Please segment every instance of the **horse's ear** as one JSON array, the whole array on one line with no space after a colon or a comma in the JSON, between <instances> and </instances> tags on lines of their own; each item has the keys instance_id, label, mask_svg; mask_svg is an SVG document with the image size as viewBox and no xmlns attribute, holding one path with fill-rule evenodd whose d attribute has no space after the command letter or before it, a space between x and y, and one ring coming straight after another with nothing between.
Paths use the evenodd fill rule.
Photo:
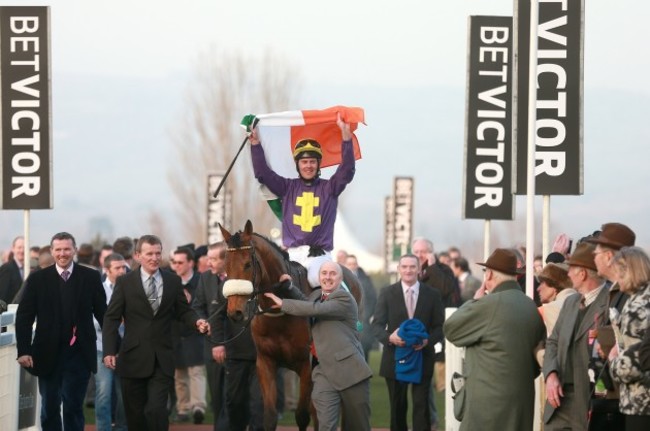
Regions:
<instances>
[{"instance_id":1,"label":"horse's ear","mask_svg":"<svg viewBox=\"0 0 650 431\"><path fill-rule=\"evenodd\" d=\"M246 225L245 223L244 234L251 236L253 233L253 229L252 222L249 220L247 220Z\"/></svg>"},{"instance_id":2,"label":"horse's ear","mask_svg":"<svg viewBox=\"0 0 650 431\"><path fill-rule=\"evenodd\" d=\"M218 222L218 227L220 228L224 241L228 242L230 240L231 236L231 234L219 223Z\"/></svg>"}]
</instances>

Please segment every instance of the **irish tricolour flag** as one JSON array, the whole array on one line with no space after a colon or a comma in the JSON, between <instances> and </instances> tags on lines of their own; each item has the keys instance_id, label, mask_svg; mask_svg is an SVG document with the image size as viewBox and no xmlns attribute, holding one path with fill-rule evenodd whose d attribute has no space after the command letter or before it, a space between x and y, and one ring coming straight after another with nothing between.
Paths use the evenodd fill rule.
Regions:
<instances>
[{"instance_id":1,"label":"irish tricolour flag","mask_svg":"<svg viewBox=\"0 0 650 431\"><path fill-rule=\"evenodd\" d=\"M359 123L365 124L363 108L356 107L336 106L321 110L288 111L268 114L248 115L242 120L242 127L249 127L256 118L257 122L258 134L265 151L267 162L272 169L278 174L289 178L297 177L295 163L292 156L295 144L301 139L310 138L317 140L321 145L323 153L321 168L338 165L341 161L341 132L336 123L338 113L344 121L350 123L352 131L356 130ZM353 135L355 159L361 159L361 154L357 138Z\"/></svg>"},{"instance_id":2,"label":"irish tricolour flag","mask_svg":"<svg viewBox=\"0 0 650 431\"><path fill-rule=\"evenodd\" d=\"M338 114L345 122L350 123L352 131L356 130L359 123L365 124L363 108L357 107L337 106L321 110L284 111L276 113L245 116L240 125L249 130L254 121L257 121L258 136L264 149L266 159L268 164L277 174L289 178L297 177L296 167L293 158L293 151L296 143L302 139L309 138L315 139L320 143L323 154L321 168L337 165L341 163L341 146L342 138L340 129L336 123ZM262 195L278 218L281 219L281 203L277 196L273 195L264 185L260 187ZM357 160L361 158L358 140L353 132L353 141L355 156Z\"/></svg>"}]
</instances>

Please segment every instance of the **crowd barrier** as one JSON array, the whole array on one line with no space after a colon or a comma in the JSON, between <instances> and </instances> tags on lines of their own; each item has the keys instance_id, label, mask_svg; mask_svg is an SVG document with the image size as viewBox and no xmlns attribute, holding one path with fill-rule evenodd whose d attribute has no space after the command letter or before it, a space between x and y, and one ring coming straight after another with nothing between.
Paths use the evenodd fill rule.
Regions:
<instances>
[{"instance_id":1,"label":"crowd barrier","mask_svg":"<svg viewBox=\"0 0 650 431\"><path fill-rule=\"evenodd\" d=\"M0 315L0 321L3 331L0 335L0 430L6 431L19 430L34 431L38 430L38 409L40 401L38 395L37 378L24 371L16 361L15 316L17 305L11 304L7 311Z\"/></svg>"}]
</instances>

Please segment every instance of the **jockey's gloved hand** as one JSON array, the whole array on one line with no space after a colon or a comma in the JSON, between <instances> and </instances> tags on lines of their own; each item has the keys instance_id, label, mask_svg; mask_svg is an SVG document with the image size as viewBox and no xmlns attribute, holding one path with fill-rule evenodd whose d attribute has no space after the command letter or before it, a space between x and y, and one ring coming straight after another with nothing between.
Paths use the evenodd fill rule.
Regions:
<instances>
[{"instance_id":1,"label":"jockey's gloved hand","mask_svg":"<svg viewBox=\"0 0 650 431\"><path fill-rule=\"evenodd\" d=\"M318 246L310 246L308 257L316 257L321 256L326 254L325 250L322 247Z\"/></svg>"},{"instance_id":2,"label":"jockey's gloved hand","mask_svg":"<svg viewBox=\"0 0 650 431\"><path fill-rule=\"evenodd\" d=\"M301 292L299 288L294 285L290 280L286 280L277 284L274 289L274 293L278 296L284 299L291 299L306 300L305 295Z\"/></svg>"}]
</instances>

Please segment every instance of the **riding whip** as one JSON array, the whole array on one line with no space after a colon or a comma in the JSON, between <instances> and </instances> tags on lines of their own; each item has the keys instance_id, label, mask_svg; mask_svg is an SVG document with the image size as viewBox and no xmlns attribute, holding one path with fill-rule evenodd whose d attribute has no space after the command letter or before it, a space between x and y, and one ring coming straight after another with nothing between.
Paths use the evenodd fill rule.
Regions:
<instances>
[{"instance_id":1,"label":"riding whip","mask_svg":"<svg viewBox=\"0 0 650 431\"><path fill-rule=\"evenodd\" d=\"M225 182L231 170L239 155L243 149L249 138L248 133L242 143L238 151L230 164L217 188L213 195L215 199L217 197ZM251 132L255 127L259 121L254 115L246 115L242 121L241 125L246 128L247 132Z\"/></svg>"}]
</instances>

